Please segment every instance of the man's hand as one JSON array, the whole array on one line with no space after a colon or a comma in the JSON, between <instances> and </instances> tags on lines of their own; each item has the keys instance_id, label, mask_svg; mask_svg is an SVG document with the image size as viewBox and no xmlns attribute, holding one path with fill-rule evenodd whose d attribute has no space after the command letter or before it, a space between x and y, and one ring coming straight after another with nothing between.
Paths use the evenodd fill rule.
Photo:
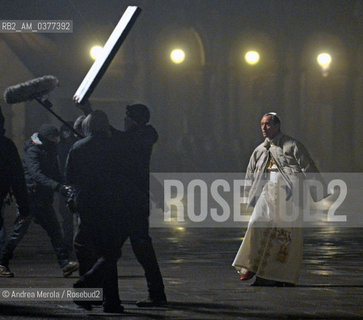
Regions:
<instances>
[{"instance_id":1,"label":"man's hand","mask_svg":"<svg viewBox=\"0 0 363 320\"><path fill-rule=\"evenodd\" d=\"M75 199L75 191L72 187L68 186L68 192L65 200L67 208L69 209L71 213L73 213L77 212L76 204Z\"/></svg>"},{"instance_id":2,"label":"man's hand","mask_svg":"<svg viewBox=\"0 0 363 320\"><path fill-rule=\"evenodd\" d=\"M82 111L86 116L92 112L92 110L90 102L87 99L84 103L80 104L77 99L78 98L74 98L73 100L74 102L76 107L82 110Z\"/></svg>"}]
</instances>

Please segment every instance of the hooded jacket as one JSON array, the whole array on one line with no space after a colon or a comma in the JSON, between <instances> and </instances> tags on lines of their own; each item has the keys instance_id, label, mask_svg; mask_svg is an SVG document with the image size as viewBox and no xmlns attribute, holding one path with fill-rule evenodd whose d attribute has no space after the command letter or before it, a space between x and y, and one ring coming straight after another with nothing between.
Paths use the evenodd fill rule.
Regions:
<instances>
[{"instance_id":1,"label":"hooded jacket","mask_svg":"<svg viewBox=\"0 0 363 320\"><path fill-rule=\"evenodd\" d=\"M57 156L57 151L56 144L45 139L41 140L38 135L38 133L34 133L31 138L26 141L24 145L24 149L25 153L23 162L25 174L26 183L30 196L48 202L52 202L53 200L54 191L56 191L60 188L62 179L59 168Z\"/></svg>"},{"instance_id":2,"label":"hooded jacket","mask_svg":"<svg viewBox=\"0 0 363 320\"><path fill-rule=\"evenodd\" d=\"M278 168L278 169L289 188L289 192L291 193L294 183L294 178L307 178L309 173L313 174L309 178L313 177L324 184L323 180L318 170L306 149L299 141L280 132L280 133L271 140L267 139L256 148L252 154L246 171L246 175L245 179L247 183L244 190L248 205L254 206L262 190L263 184L263 174L265 171L270 155L273 157ZM316 195L312 192L313 200L319 200Z\"/></svg>"}]
</instances>

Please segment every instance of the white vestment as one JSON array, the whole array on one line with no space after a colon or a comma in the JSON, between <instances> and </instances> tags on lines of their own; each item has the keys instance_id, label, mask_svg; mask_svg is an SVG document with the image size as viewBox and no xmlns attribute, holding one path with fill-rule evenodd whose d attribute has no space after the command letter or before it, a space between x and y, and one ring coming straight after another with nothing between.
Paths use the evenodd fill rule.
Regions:
<instances>
[{"instance_id":1,"label":"white vestment","mask_svg":"<svg viewBox=\"0 0 363 320\"><path fill-rule=\"evenodd\" d=\"M243 241L239 249L232 265L239 271L244 268L256 273L257 276L265 279L291 283L296 283L298 279L302 262L303 244L302 229L300 223L301 217L299 207L288 194L286 191L286 186L281 175L274 172L271 179L264 185L263 190L255 206Z\"/></svg>"}]
</instances>

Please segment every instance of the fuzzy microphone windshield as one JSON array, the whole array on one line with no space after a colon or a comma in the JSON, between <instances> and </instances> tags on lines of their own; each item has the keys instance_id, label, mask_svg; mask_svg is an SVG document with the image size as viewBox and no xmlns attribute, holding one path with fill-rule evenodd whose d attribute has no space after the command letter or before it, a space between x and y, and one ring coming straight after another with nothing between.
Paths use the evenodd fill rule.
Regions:
<instances>
[{"instance_id":1,"label":"fuzzy microphone windshield","mask_svg":"<svg viewBox=\"0 0 363 320\"><path fill-rule=\"evenodd\" d=\"M47 94L54 89L58 84L57 78L51 75L47 75L42 77L41 77L30 80L7 88L4 93L4 98L7 104L12 104L19 103L41 97Z\"/></svg>"}]
</instances>

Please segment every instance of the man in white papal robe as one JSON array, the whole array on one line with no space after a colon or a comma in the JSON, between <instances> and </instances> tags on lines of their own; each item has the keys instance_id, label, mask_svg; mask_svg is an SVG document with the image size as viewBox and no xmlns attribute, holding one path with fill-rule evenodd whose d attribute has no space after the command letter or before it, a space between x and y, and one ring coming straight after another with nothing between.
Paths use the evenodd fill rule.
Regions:
<instances>
[{"instance_id":1,"label":"man in white papal robe","mask_svg":"<svg viewBox=\"0 0 363 320\"><path fill-rule=\"evenodd\" d=\"M265 141L256 148L252 154L246 172L247 187L245 187L245 195L248 200L248 205L254 207L244 239L232 264L241 275L241 280L248 280L256 275L255 286L291 286L297 283L301 269L303 245L301 213L304 202L302 182L305 179L314 179L325 185L314 163L303 145L295 139L283 134L280 130L280 120L276 113L271 112L264 115L261 120L261 130ZM315 201L319 198L315 193L310 194ZM320 198L325 195L321 193Z\"/></svg>"}]
</instances>

